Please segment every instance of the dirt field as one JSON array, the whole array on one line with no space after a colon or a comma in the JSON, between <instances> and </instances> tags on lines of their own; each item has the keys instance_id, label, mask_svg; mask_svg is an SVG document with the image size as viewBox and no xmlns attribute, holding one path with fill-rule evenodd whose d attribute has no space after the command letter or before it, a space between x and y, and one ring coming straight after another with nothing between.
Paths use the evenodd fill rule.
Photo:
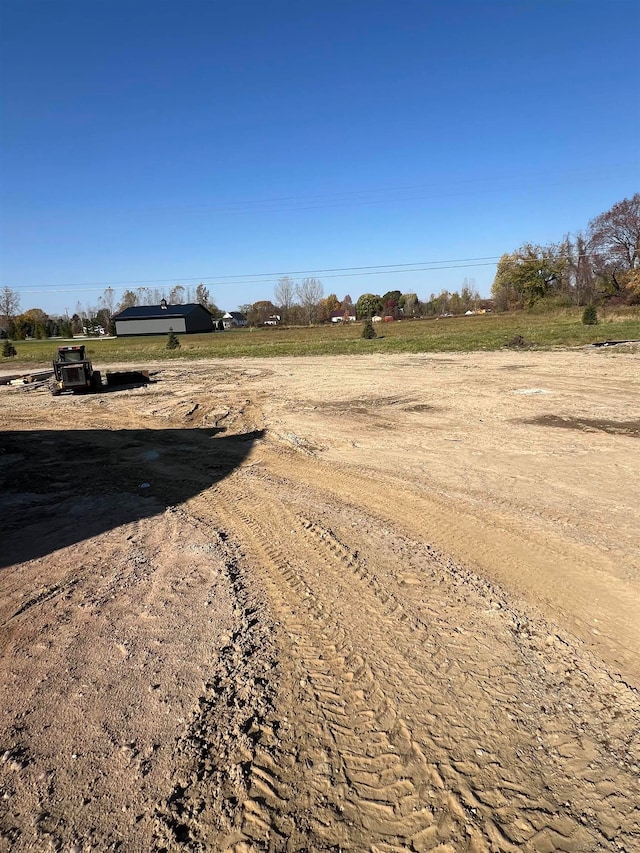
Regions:
<instances>
[{"instance_id":1,"label":"dirt field","mask_svg":"<svg viewBox=\"0 0 640 853\"><path fill-rule=\"evenodd\" d=\"M640 837L640 354L586 350L566 352L221 361L157 365L150 386L83 397L52 398L45 389L0 388L0 849L47 851L425 851L481 853L509 851L639 851Z\"/></svg>"}]
</instances>

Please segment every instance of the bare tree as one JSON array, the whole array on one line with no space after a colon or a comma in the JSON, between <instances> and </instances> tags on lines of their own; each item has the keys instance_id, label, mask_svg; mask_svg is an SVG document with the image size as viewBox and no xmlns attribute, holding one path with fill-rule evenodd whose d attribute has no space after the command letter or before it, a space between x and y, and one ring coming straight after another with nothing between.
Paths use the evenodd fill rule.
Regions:
<instances>
[{"instance_id":1,"label":"bare tree","mask_svg":"<svg viewBox=\"0 0 640 853\"><path fill-rule=\"evenodd\" d=\"M18 293L7 286L0 288L0 321L5 332L8 332L14 318L20 306L20 298Z\"/></svg>"},{"instance_id":2,"label":"bare tree","mask_svg":"<svg viewBox=\"0 0 640 853\"><path fill-rule=\"evenodd\" d=\"M184 304L184 298L185 290L184 286L178 284L172 288L169 294L168 300L171 305Z\"/></svg>"},{"instance_id":3,"label":"bare tree","mask_svg":"<svg viewBox=\"0 0 640 853\"><path fill-rule=\"evenodd\" d=\"M596 299L597 293L595 272L585 236L579 232L574 235L566 235L561 244L561 249L567 260L566 273L562 281L563 293L570 299L573 304L582 305L588 305Z\"/></svg>"},{"instance_id":4,"label":"bare tree","mask_svg":"<svg viewBox=\"0 0 640 853\"><path fill-rule=\"evenodd\" d=\"M99 299L99 307L111 318L113 315L115 307L115 291L110 287L105 289L103 294Z\"/></svg>"},{"instance_id":5,"label":"bare tree","mask_svg":"<svg viewBox=\"0 0 640 853\"><path fill-rule=\"evenodd\" d=\"M207 308L208 308L211 303L210 300L210 293L208 288L201 282L196 289L196 299L197 303Z\"/></svg>"},{"instance_id":6,"label":"bare tree","mask_svg":"<svg viewBox=\"0 0 640 853\"><path fill-rule=\"evenodd\" d=\"M312 278L305 278L300 284L296 286L296 293L299 300L304 311L306 320L310 324L315 320L318 310L318 306L323 296L323 288L322 284L318 279Z\"/></svg>"},{"instance_id":7,"label":"bare tree","mask_svg":"<svg viewBox=\"0 0 640 853\"><path fill-rule=\"evenodd\" d=\"M403 310L404 315L409 317L418 315L419 300L416 293L410 292L409 293L403 294L400 301L400 306Z\"/></svg>"},{"instance_id":8,"label":"bare tree","mask_svg":"<svg viewBox=\"0 0 640 853\"><path fill-rule=\"evenodd\" d=\"M275 302L277 306L281 309L282 319L285 323L290 322L290 314L291 308L294 303L296 288L293 280L288 275L280 278L274 290Z\"/></svg>"},{"instance_id":9,"label":"bare tree","mask_svg":"<svg viewBox=\"0 0 640 853\"><path fill-rule=\"evenodd\" d=\"M145 286L137 287L136 294L137 292L137 304L141 306L148 306L154 304L153 298L153 294L150 288Z\"/></svg>"},{"instance_id":10,"label":"bare tree","mask_svg":"<svg viewBox=\"0 0 640 853\"><path fill-rule=\"evenodd\" d=\"M635 193L633 197L614 204L612 208L596 217L589 224L589 246L596 272L610 290L617 294L623 293L628 283L640 267L640 193Z\"/></svg>"}]
</instances>

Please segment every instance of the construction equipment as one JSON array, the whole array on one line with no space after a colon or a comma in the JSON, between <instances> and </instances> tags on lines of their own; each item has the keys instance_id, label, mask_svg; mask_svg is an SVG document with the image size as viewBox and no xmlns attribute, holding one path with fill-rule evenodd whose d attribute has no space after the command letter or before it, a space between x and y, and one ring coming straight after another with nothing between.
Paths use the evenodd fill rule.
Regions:
<instances>
[{"instance_id":1,"label":"construction equipment","mask_svg":"<svg viewBox=\"0 0 640 853\"><path fill-rule=\"evenodd\" d=\"M57 396L66 391L78 393L94 392L102 388L101 371L94 370L90 360L86 357L85 345L75 345L58 347L56 358L53 362L54 377L51 381L51 395Z\"/></svg>"},{"instance_id":2,"label":"construction equipment","mask_svg":"<svg viewBox=\"0 0 640 853\"><path fill-rule=\"evenodd\" d=\"M91 361L86 356L85 345L59 346L53 365L54 376L51 380L50 387L53 396L58 396L66 391L81 393L122 389L139 387L150 383L151 379L148 370L140 370L107 372L103 384L101 372L93 369Z\"/></svg>"}]
</instances>

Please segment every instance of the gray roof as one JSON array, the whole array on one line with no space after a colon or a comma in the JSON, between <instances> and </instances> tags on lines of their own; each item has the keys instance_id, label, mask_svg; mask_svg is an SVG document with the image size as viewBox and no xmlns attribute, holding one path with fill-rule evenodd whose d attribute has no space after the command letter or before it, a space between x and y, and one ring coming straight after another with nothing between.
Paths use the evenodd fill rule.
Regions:
<instances>
[{"instance_id":1,"label":"gray roof","mask_svg":"<svg viewBox=\"0 0 640 853\"><path fill-rule=\"evenodd\" d=\"M160 305L150 306L133 306L125 309L114 316L113 320L139 319L141 318L148 319L155 319L167 317L184 317L196 311L204 311L211 315L211 312L205 307L197 303L195 304L185 304L167 305L164 307Z\"/></svg>"}]
</instances>

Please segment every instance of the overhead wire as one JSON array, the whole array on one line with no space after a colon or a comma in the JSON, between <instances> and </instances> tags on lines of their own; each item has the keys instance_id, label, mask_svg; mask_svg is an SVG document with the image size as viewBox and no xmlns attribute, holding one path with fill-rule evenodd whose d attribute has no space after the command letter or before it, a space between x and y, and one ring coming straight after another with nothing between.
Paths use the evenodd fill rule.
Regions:
<instances>
[{"instance_id":1,"label":"overhead wire","mask_svg":"<svg viewBox=\"0 0 640 853\"><path fill-rule=\"evenodd\" d=\"M502 255L474 258L450 259L440 261L425 261L395 264L383 264L351 267L226 275L213 275L157 279L61 283L49 285L11 285L11 289L29 294L44 293L92 292L102 288L171 284L182 282L205 282L212 287L240 286L271 283L275 279L285 276L302 276L321 275L325 278L345 278L370 275L387 275L411 272L425 272L477 266L490 266L496 263ZM385 188L380 187L303 196L284 196L267 199L258 199L252 202L238 202L225 207L203 207L194 209L223 213L276 212L280 210L300 210L318 207L329 207L335 204L369 204L387 201L403 201L431 197L398 195L395 199L389 195L423 190L438 191L440 185L436 182ZM473 192L486 182L495 188L496 175L490 178L457 181L455 196L471 187ZM584 180L585 174L592 176L590 167L551 179L554 183L578 180ZM540 176L533 172L519 177L518 186L520 190L529 179L539 181ZM508 175L501 175L496 180L501 181L513 181ZM379 199L361 197L381 194L387 196ZM316 200L321 201L327 200L328 204L308 205ZM608 164L611 169L621 168L623 164ZM452 182L448 181L449 195Z\"/></svg>"},{"instance_id":2,"label":"overhead wire","mask_svg":"<svg viewBox=\"0 0 640 853\"><path fill-rule=\"evenodd\" d=\"M284 196L196 205L175 205L129 208L124 210L140 213L147 210L185 213L196 212L218 215L236 215L304 211L358 205L367 205L444 198L453 198L485 191L488 187L492 192L515 188L519 192L528 187L542 189L549 185L569 184L589 180L601 180L611 173L635 167L638 163L589 166L556 176L534 171L519 174L517 178L508 174L495 174L480 178L437 181L388 187L375 187L326 193Z\"/></svg>"},{"instance_id":3,"label":"overhead wire","mask_svg":"<svg viewBox=\"0 0 640 853\"><path fill-rule=\"evenodd\" d=\"M89 292L102 288L172 284L177 287L183 282L199 282L214 287L276 284L282 277L321 275L325 279L402 274L414 272L436 271L490 266L494 266L502 255L473 258L450 259L439 261L425 261L393 264L283 271L279 272L190 277L180 277L168 279L158 279L68 283L55 285L51 287L29 286L11 288L19 292L38 293ZM564 255L549 255L535 259L541 261L556 261L568 257ZM576 260L589 256L590 252L574 256Z\"/></svg>"},{"instance_id":4,"label":"overhead wire","mask_svg":"<svg viewBox=\"0 0 640 853\"><path fill-rule=\"evenodd\" d=\"M88 288L156 284L166 284L178 282L208 282L214 285L227 283L250 284L260 284L266 280L288 276L299 276L324 275L342 273L349 275L361 271L366 275L367 271L398 272L403 268L419 268L414 271L432 268L447 269L449 264L484 262L492 263L501 256L485 256L476 258L447 259L439 261L424 261L404 263L309 269L225 275L210 275L190 277L182 276L166 279L154 279L61 283L57 287L74 288ZM26 285L22 289L27 290L38 286Z\"/></svg>"}]
</instances>

